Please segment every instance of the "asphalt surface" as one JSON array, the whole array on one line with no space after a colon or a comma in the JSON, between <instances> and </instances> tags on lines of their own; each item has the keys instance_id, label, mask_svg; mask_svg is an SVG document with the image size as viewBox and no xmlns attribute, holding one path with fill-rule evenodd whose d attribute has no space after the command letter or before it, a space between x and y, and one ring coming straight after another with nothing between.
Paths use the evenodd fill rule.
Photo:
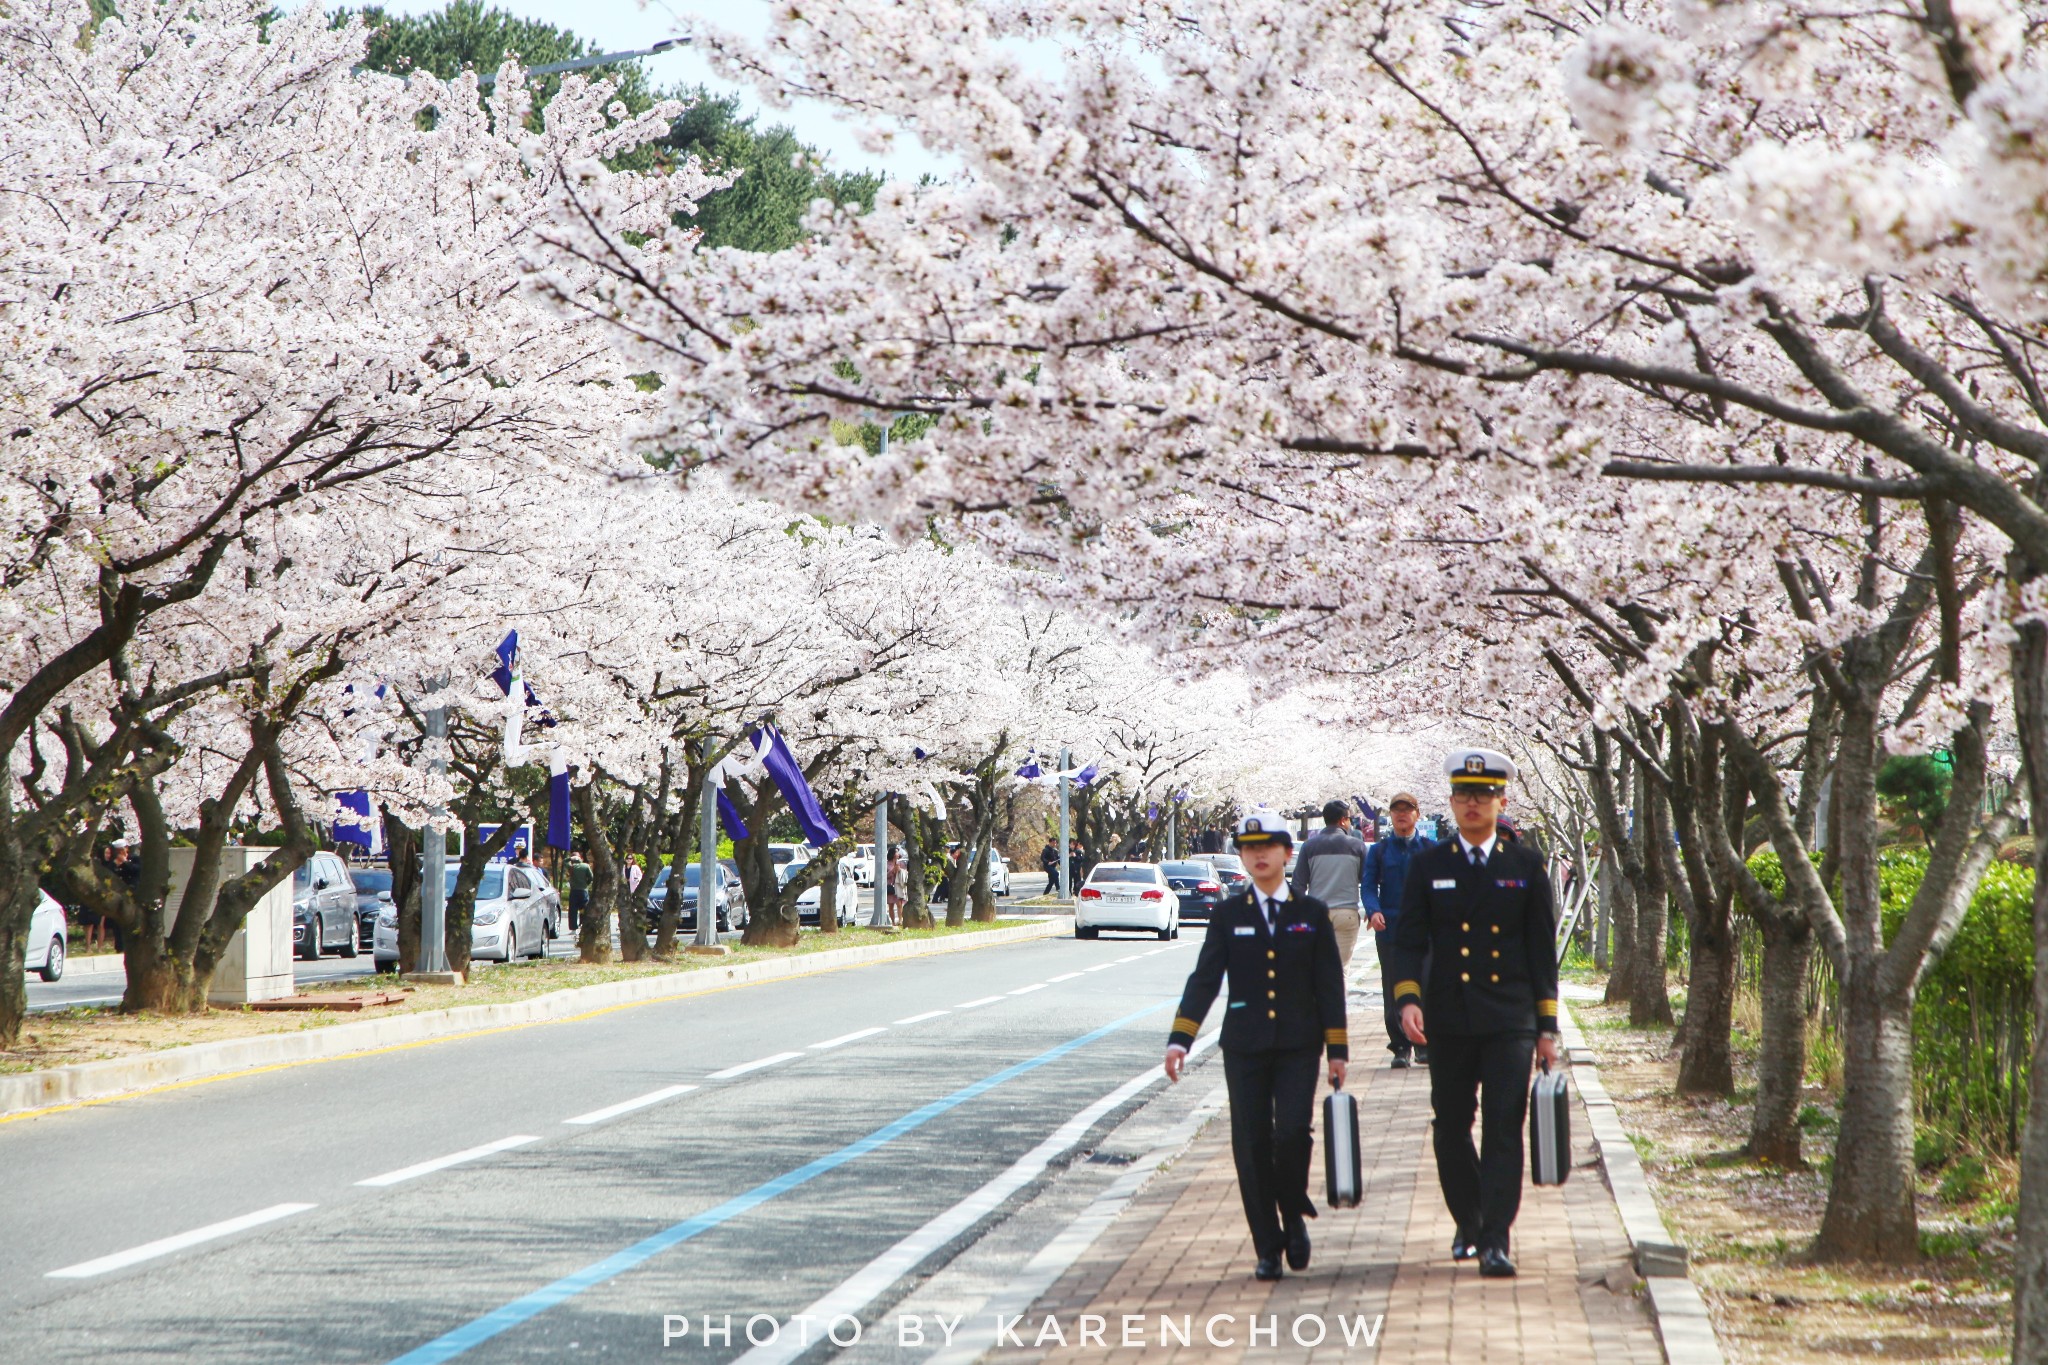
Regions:
<instances>
[{"instance_id":1,"label":"asphalt surface","mask_svg":"<svg viewBox=\"0 0 2048 1365\"><path fill-rule=\"evenodd\" d=\"M903 1238L979 1189L1081 1111L1155 1066L1195 941L1123 936L1088 942L1062 938L879 964L222 1080L0 1125L0 1158L16 1176L0 1253L0 1333L8 1359L51 1361L339 1362L408 1360L733 1359L746 1350L746 1322L761 1313L786 1324ZM861 1311L871 1324L919 1278L890 1284ZM733 1344L702 1345L695 1324L733 1317ZM663 1349L664 1315L689 1315L691 1335ZM922 1263L926 1274L974 1242L978 1227ZM1101 1116L1112 1124L1159 1089L1153 1086ZM260 1217L260 1225L198 1239L219 1224Z\"/></svg>"}]
</instances>

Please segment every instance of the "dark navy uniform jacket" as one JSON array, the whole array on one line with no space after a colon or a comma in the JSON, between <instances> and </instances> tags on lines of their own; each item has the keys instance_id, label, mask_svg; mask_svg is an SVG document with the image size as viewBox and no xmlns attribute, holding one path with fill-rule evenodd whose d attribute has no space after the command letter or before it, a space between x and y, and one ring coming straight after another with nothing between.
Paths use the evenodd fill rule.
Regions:
<instances>
[{"instance_id":1,"label":"dark navy uniform jacket","mask_svg":"<svg viewBox=\"0 0 2048 1365\"><path fill-rule=\"evenodd\" d=\"M1221 1031L1220 1046L1231 1052L1325 1048L1331 1060L1348 1060L1347 1016L1342 966L1327 906L1313 897L1293 895L1280 904L1272 932L1247 892L1239 892L1215 907L1195 966L1188 979L1168 1043L1189 1047L1227 978L1228 1000Z\"/></svg>"},{"instance_id":2,"label":"dark navy uniform jacket","mask_svg":"<svg viewBox=\"0 0 2048 1365\"><path fill-rule=\"evenodd\" d=\"M1468 1035L1516 1031L1556 1031L1558 1010L1553 891L1542 859L1523 845L1498 838L1486 866L1473 867L1456 835L1415 855L1408 868L1400 913L1392 928L1395 1005L1421 1004L1428 1034Z\"/></svg>"}]
</instances>

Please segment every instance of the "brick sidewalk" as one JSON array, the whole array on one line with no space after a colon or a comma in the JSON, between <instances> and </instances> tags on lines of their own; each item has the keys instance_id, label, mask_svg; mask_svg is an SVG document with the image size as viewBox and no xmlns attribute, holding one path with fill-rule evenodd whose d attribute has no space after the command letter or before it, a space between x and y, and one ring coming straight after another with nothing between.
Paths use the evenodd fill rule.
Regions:
<instances>
[{"instance_id":1,"label":"brick sidewalk","mask_svg":"<svg viewBox=\"0 0 2048 1365\"><path fill-rule=\"evenodd\" d=\"M1375 1361L1384 1365L1599 1361L1601 1365L1660 1365L1664 1358L1647 1310L1630 1292L1612 1293L1601 1278L1628 1261L1627 1240L1595 1160L1582 1105L1573 1126L1575 1173L1562 1189L1526 1187L1512 1249L1521 1275L1508 1281L1482 1281L1473 1262L1456 1265L1448 1258L1453 1229L1439 1194L1429 1148L1428 1072L1387 1070L1384 1053L1365 1053L1351 1083L1360 1100L1367 1196L1356 1210L1327 1210L1310 1226L1315 1251L1309 1270L1269 1285L1256 1281L1230 1154L1227 1116L1212 1121L1183 1156L1151 1182L1117 1220L1013 1329L1018 1339L984 1358L996 1362L1092 1362ZM1209 1086L1220 1081L1220 1062L1212 1059L1188 1081ZM1082 1342L1085 1314L1102 1319L1100 1338ZM1321 1205L1321 1151L1317 1151L1311 1192ZM1048 1316L1068 1341L1063 1348L1051 1332L1037 1345ZM1352 1320L1355 1341L1347 1345L1339 1315ZM1167 1330L1185 1319L1190 1345ZM1376 1342L1365 1339L1382 1314Z\"/></svg>"}]
</instances>

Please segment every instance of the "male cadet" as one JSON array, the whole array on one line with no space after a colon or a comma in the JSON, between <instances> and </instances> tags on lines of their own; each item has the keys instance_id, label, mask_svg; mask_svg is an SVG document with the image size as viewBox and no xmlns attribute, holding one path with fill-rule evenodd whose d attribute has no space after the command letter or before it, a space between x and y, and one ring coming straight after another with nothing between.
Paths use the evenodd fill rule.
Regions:
<instances>
[{"instance_id":1,"label":"male cadet","mask_svg":"<svg viewBox=\"0 0 2048 1365\"><path fill-rule=\"evenodd\" d=\"M1311 1248L1305 1222L1317 1214L1308 1197L1313 1102L1318 1059L1327 1047L1332 1086L1343 1085L1348 1055L1343 974L1329 912L1321 900L1291 892L1284 877L1293 839L1281 816L1265 810L1251 812L1235 826L1234 845L1251 879L1249 888L1224 900L1212 914L1196 965L1187 982L1163 1062L1168 1080L1178 1081L1189 1049L1227 974L1229 999L1220 1036L1231 1111L1233 1151L1243 1204L1253 1238L1258 1280L1281 1279L1281 1254L1295 1271L1307 1268Z\"/></svg>"},{"instance_id":2,"label":"male cadet","mask_svg":"<svg viewBox=\"0 0 2048 1365\"><path fill-rule=\"evenodd\" d=\"M1508 1235L1519 1207L1523 1174L1522 1129L1526 1115L1532 1051L1551 1064L1559 1059L1553 893L1542 860L1525 846L1502 840L1497 826L1516 767L1505 755L1487 749L1465 749L1446 757L1456 835L1415 855L1408 871L1395 932L1396 998L1407 1037L1430 1048L1433 1143L1442 1191L1458 1229L1451 1250L1456 1261L1478 1256L1484 1277L1512 1277ZM1471 1131L1476 1106L1483 1136L1476 1152ZM1420 983L1427 957L1427 988Z\"/></svg>"},{"instance_id":3,"label":"male cadet","mask_svg":"<svg viewBox=\"0 0 2048 1365\"><path fill-rule=\"evenodd\" d=\"M1342 801L1330 800L1322 809L1325 828L1304 841L1290 882L1293 893L1317 898L1327 907L1336 934L1341 964L1348 967L1359 933L1361 876L1368 850L1364 841L1351 831L1349 811Z\"/></svg>"},{"instance_id":4,"label":"male cadet","mask_svg":"<svg viewBox=\"0 0 2048 1365\"><path fill-rule=\"evenodd\" d=\"M1410 1067L1413 1044L1401 1027L1398 1004L1389 986L1399 978L1395 966L1394 931L1409 867L1415 855L1432 842L1417 832L1419 801L1411 792L1396 792L1388 807L1392 828L1391 836L1371 844L1364 861L1360 902L1374 936L1381 973L1385 1022L1393 1059L1391 1065L1397 1069ZM1428 1063L1428 1052L1425 1047L1413 1059Z\"/></svg>"}]
</instances>

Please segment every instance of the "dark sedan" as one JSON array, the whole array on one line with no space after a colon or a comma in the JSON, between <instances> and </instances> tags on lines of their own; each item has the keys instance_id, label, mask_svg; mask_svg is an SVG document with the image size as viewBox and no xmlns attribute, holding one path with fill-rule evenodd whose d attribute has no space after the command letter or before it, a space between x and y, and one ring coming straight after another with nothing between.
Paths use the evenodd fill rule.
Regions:
<instances>
[{"instance_id":1,"label":"dark sedan","mask_svg":"<svg viewBox=\"0 0 2048 1365\"><path fill-rule=\"evenodd\" d=\"M1178 894L1181 919L1207 921L1226 893L1210 864L1205 861L1175 861L1162 864L1162 869L1171 887Z\"/></svg>"},{"instance_id":2,"label":"dark sedan","mask_svg":"<svg viewBox=\"0 0 2048 1365\"><path fill-rule=\"evenodd\" d=\"M1235 894L1249 886L1250 878L1238 856L1234 854L1217 853L1201 855L1198 861L1210 867L1221 886L1224 897Z\"/></svg>"},{"instance_id":3,"label":"dark sedan","mask_svg":"<svg viewBox=\"0 0 2048 1365\"><path fill-rule=\"evenodd\" d=\"M355 892L359 947L369 948L374 946L376 920L383 907L390 902L392 886L392 874L387 868L363 866L349 869Z\"/></svg>"}]
</instances>

